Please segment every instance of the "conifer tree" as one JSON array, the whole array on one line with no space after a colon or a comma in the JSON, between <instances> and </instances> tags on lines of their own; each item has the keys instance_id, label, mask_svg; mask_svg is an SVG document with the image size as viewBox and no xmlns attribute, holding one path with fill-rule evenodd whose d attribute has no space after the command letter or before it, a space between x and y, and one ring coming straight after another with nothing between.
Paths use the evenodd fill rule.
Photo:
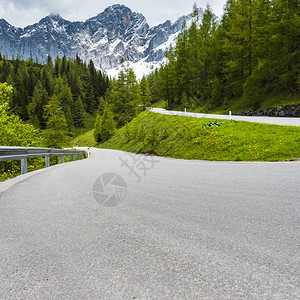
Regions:
<instances>
[{"instance_id":1,"label":"conifer tree","mask_svg":"<svg viewBox=\"0 0 300 300\"><path fill-rule=\"evenodd\" d=\"M113 116L113 114L110 108L108 103L106 102L105 108L102 116L101 117L98 113L97 117L94 130L94 135L95 139L98 143L107 141L110 137L112 137L114 133L116 128Z\"/></svg>"},{"instance_id":2,"label":"conifer tree","mask_svg":"<svg viewBox=\"0 0 300 300\"><path fill-rule=\"evenodd\" d=\"M113 111L116 119L117 127L123 126L128 122L132 120L136 115L138 107L140 103L140 88L137 82L136 77L132 69L123 65L123 66L119 74L118 79L112 82L111 89L109 95L109 99L113 106Z\"/></svg>"},{"instance_id":3,"label":"conifer tree","mask_svg":"<svg viewBox=\"0 0 300 300\"><path fill-rule=\"evenodd\" d=\"M71 91L66 82L66 84L63 85L61 92L57 94L59 96L57 96L61 106L65 114L67 122L69 129L73 123L73 119L71 111L71 107L73 106L73 99Z\"/></svg>"},{"instance_id":4,"label":"conifer tree","mask_svg":"<svg viewBox=\"0 0 300 300\"><path fill-rule=\"evenodd\" d=\"M40 81L39 80L37 84L35 87L33 95L30 103L28 106L28 112L32 121L34 125L42 129L45 129L46 125L45 115L43 110L44 106L48 104L49 98L47 92L43 87Z\"/></svg>"},{"instance_id":5,"label":"conifer tree","mask_svg":"<svg viewBox=\"0 0 300 300\"><path fill-rule=\"evenodd\" d=\"M53 95L50 100L48 104L44 107L46 123L45 139L48 147L58 148L64 146L68 132L67 120L58 100L57 96Z\"/></svg>"},{"instance_id":6,"label":"conifer tree","mask_svg":"<svg viewBox=\"0 0 300 300\"><path fill-rule=\"evenodd\" d=\"M101 127L101 118L102 118L100 114L101 113L97 113L96 119L94 127L94 138L97 143L100 143L101 141L100 129Z\"/></svg>"},{"instance_id":7,"label":"conifer tree","mask_svg":"<svg viewBox=\"0 0 300 300\"><path fill-rule=\"evenodd\" d=\"M47 60L47 65L49 70L53 71L53 63L52 56L48 55Z\"/></svg>"},{"instance_id":8,"label":"conifer tree","mask_svg":"<svg viewBox=\"0 0 300 300\"><path fill-rule=\"evenodd\" d=\"M145 76L143 76L140 83L141 98L141 102L144 108L147 108L145 107L150 106L150 101L151 99L149 87L147 80Z\"/></svg>"},{"instance_id":9,"label":"conifer tree","mask_svg":"<svg viewBox=\"0 0 300 300\"><path fill-rule=\"evenodd\" d=\"M84 107L82 102L81 97L74 97L72 108L71 107L73 119L73 123L76 127L80 127L80 128L84 127Z\"/></svg>"}]
</instances>

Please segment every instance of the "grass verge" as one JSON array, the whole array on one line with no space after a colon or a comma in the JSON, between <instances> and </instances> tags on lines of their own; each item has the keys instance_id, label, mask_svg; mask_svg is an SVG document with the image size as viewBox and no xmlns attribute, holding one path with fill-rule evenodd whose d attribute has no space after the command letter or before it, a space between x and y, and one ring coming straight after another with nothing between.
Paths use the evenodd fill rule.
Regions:
<instances>
[{"instance_id":1,"label":"grass verge","mask_svg":"<svg viewBox=\"0 0 300 300\"><path fill-rule=\"evenodd\" d=\"M300 127L271 125L254 123L249 122L191 118L187 117L162 115L153 113L147 111L142 113L137 117L125 126L117 131L115 135L110 140L105 143L99 145L97 147L115 149L137 153L145 153L156 154L161 156L185 159L190 159L224 161L271 161L292 160L300 158ZM84 145L90 145L89 142Z\"/></svg>"}]
</instances>

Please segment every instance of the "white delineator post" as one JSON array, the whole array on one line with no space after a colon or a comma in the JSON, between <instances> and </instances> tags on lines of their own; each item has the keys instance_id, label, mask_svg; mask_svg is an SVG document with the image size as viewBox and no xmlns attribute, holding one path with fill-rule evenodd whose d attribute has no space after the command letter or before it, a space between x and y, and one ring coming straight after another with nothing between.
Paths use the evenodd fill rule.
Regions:
<instances>
[{"instance_id":1,"label":"white delineator post","mask_svg":"<svg viewBox=\"0 0 300 300\"><path fill-rule=\"evenodd\" d=\"M229 120L231 120L231 111L229 111Z\"/></svg>"}]
</instances>

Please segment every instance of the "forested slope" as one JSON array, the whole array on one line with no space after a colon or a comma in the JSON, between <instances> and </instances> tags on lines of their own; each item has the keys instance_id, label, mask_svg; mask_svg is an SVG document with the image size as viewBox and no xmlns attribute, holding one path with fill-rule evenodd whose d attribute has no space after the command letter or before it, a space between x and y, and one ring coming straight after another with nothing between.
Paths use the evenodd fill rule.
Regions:
<instances>
[{"instance_id":1,"label":"forested slope","mask_svg":"<svg viewBox=\"0 0 300 300\"><path fill-rule=\"evenodd\" d=\"M97 71L92 61L87 65L78 56L74 59L61 58L57 57L54 62L49 55L47 62L40 65L38 61L34 62L31 57L29 60L20 60L18 56L9 60L0 54L0 82L6 82L13 87L13 93L10 98L10 112L19 116L24 121L29 121L38 128L45 129L47 125L47 112L46 108L52 97L56 98L66 120L69 129L72 126L79 127L83 127L84 123L84 112L92 113L96 111L101 99L109 86L109 80L107 76L100 71Z\"/></svg>"},{"instance_id":2,"label":"forested slope","mask_svg":"<svg viewBox=\"0 0 300 300\"><path fill-rule=\"evenodd\" d=\"M199 19L196 6L194 7L193 22L190 28L184 27L179 36L175 47L170 47L166 54L166 64L151 74L148 80L153 102L163 99L167 101L169 108L182 107L193 109L202 107L205 111L231 109L237 110L241 108L250 109L256 109L262 106L300 101L299 90L300 42L300 2L296 0L228 0L222 17L219 21L208 6L204 12L203 19Z\"/></svg>"}]
</instances>

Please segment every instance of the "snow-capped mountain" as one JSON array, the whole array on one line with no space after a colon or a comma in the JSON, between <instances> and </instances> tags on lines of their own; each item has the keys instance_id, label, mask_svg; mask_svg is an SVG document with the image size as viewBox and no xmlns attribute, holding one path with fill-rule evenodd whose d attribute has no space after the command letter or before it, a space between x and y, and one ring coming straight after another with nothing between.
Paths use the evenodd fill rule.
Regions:
<instances>
[{"instance_id":1,"label":"snow-capped mountain","mask_svg":"<svg viewBox=\"0 0 300 300\"><path fill-rule=\"evenodd\" d=\"M108 72L108 74L115 75L121 59L122 58L129 62L136 72L138 77L150 72L151 66L160 64L163 60L165 50L167 46L174 43L184 21L190 22L192 18L191 15L181 17L174 23L169 21L151 28L142 14L133 12L127 7L123 5L114 5L109 7L103 12L94 17L89 19L84 22L72 22L65 20L58 14L51 14L43 19L38 23L28 26L23 29L12 26L3 19L0 19L0 52L10 57L18 54L22 58L37 57L41 61L46 61L49 54L52 58L64 56L74 58L78 54L83 60L88 61L92 59L96 67ZM199 9L200 16L203 10Z\"/></svg>"}]
</instances>

